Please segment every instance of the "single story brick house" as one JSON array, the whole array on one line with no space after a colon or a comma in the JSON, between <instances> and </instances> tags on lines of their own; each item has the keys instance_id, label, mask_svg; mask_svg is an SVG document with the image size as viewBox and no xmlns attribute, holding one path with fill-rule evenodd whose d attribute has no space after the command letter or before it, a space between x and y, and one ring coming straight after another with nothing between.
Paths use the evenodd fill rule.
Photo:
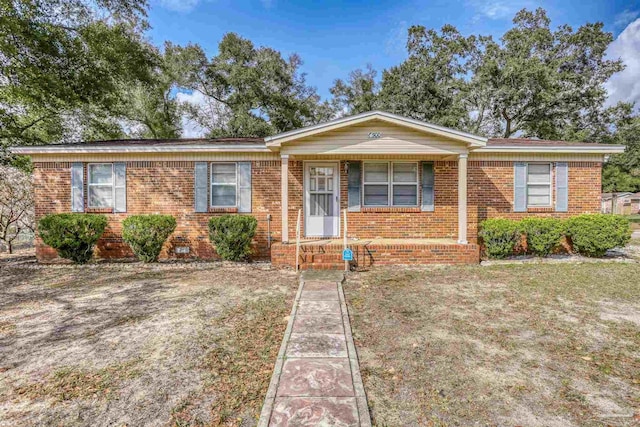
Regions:
<instances>
[{"instance_id":1,"label":"single story brick house","mask_svg":"<svg viewBox=\"0 0 640 427\"><path fill-rule=\"evenodd\" d=\"M163 250L162 258L216 258L215 250L208 239L208 218L227 213L253 215L259 222L254 245L255 257L272 260L273 264L295 266L298 216L300 211L300 263L302 268L335 268L343 265L340 257L346 210L348 243L355 253L355 262L362 267L372 264L471 263L479 262L478 228L483 219L500 217L516 219L531 216L563 217L601 211L601 169L607 155L624 151L623 146L524 139L490 139L379 111L373 111L295 130L266 138L240 138L106 141L14 148L12 152L31 156L34 164L36 218L52 213L73 212L105 213L109 219L108 228L97 247L97 257L115 259L133 256L121 237L121 221L129 215L158 213L175 215L178 226ZM38 240L35 247L39 261L55 259L55 252Z\"/></svg>"}]
</instances>

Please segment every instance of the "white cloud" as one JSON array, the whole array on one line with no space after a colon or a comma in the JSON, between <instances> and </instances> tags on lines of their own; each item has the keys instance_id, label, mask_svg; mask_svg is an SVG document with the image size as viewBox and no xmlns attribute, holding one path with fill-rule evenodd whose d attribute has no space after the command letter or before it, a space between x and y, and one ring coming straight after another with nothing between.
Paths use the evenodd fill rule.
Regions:
<instances>
[{"instance_id":1,"label":"white cloud","mask_svg":"<svg viewBox=\"0 0 640 427\"><path fill-rule=\"evenodd\" d=\"M532 3L528 0L470 0L469 4L478 11L478 15L473 19L488 18L494 20L509 19L513 18L517 12L523 8L530 8Z\"/></svg>"},{"instance_id":2,"label":"white cloud","mask_svg":"<svg viewBox=\"0 0 640 427\"><path fill-rule=\"evenodd\" d=\"M623 28L636 19L640 15L640 11L627 9L622 12L616 15L614 19L614 27L619 28Z\"/></svg>"},{"instance_id":3,"label":"white cloud","mask_svg":"<svg viewBox=\"0 0 640 427\"><path fill-rule=\"evenodd\" d=\"M389 30L387 37L385 41L385 46L384 50L386 54L391 55L400 52L405 52L408 34L408 23L405 21L400 21L396 26Z\"/></svg>"},{"instance_id":4,"label":"white cloud","mask_svg":"<svg viewBox=\"0 0 640 427\"><path fill-rule=\"evenodd\" d=\"M156 0L158 5L164 8L172 11L186 13L191 11L196 8L196 7L200 2L200 0Z\"/></svg>"},{"instance_id":5,"label":"white cloud","mask_svg":"<svg viewBox=\"0 0 640 427\"><path fill-rule=\"evenodd\" d=\"M182 137L187 138L199 138L204 136L207 130L194 120L183 114L182 121ZM176 92L176 98L179 103L185 103L197 106L204 109L208 106L208 100L205 95L198 91L194 91L190 93L184 92Z\"/></svg>"},{"instance_id":6,"label":"white cloud","mask_svg":"<svg viewBox=\"0 0 640 427\"><path fill-rule=\"evenodd\" d=\"M606 54L608 58L615 59L621 58L626 68L621 72L616 74L607 82L606 87L609 96L608 100L608 104L612 105L620 101L640 103L640 19L636 19L635 21L629 24L608 48Z\"/></svg>"}]
</instances>

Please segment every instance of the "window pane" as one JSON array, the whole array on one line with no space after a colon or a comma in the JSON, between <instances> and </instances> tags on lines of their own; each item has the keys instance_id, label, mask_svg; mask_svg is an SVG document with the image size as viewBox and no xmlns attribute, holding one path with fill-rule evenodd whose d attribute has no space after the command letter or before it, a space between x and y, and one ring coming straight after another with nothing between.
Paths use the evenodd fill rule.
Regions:
<instances>
[{"instance_id":1,"label":"window pane","mask_svg":"<svg viewBox=\"0 0 640 427\"><path fill-rule=\"evenodd\" d=\"M88 203L90 207L101 208L108 208L113 206L112 202L113 192L111 186L88 186Z\"/></svg>"},{"instance_id":2,"label":"window pane","mask_svg":"<svg viewBox=\"0 0 640 427\"><path fill-rule=\"evenodd\" d=\"M233 163L226 164L212 164L212 183L223 184L235 184L236 180L236 165Z\"/></svg>"},{"instance_id":3,"label":"window pane","mask_svg":"<svg viewBox=\"0 0 640 427\"><path fill-rule=\"evenodd\" d=\"M550 189L551 188L547 185L529 185L528 188L528 195L549 195Z\"/></svg>"},{"instance_id":4,"label":"window pane","mask_svg":"<svg viewBox=\"0 0 640 427\"><path fill-rule=\"evenodd\" d=\"M388 185L364 185L364 205L381 205L385 206L388 205Z\"/></svg>"},{"instance_id":5,"label":"window pane","mask_svg":"<svg viewBox=\"0 0 640 427\"><path fill-rule=\"evenodd\" d=\"M112 184L112 164L96 164L94 165L89 165L89 184Z\"/></svg>"},{"instance_id":6,"label":"window pane","mask_svg":"<svg viewBox=\"0 0 640 427\"><path fill-rule=\"evenodd\" d=\"M528 164L528 183L550 183L550 164Z\"/></svg>"},{"instance_id":7,"label":"window pane","mask_svg":"<svg viewBox=\"0 0 640 427\"><path fill-rule=\"evenodd\" d=\"M531 206L550 206L550 198L547 194L546 196L529 196L528 201L528 205Z\"/></svg>"},{"instance_id":8,"label":"window pane","mask_svg":"<svg viewBox=\"0 0 640 427\"><path fill-rule=\"evenodd\" d=\"M410 182L414 183L417 182L417 165L413 163L393 163L393 182Z\"/></svg>"},{"instance_id":9,"label":"window pane","mask_svg":"<svg viewBox=\"0 0 640 427\"><path fill-rule=\"evenodd\" d=\"M212 186L212 206L236 206L236 186L221 185Z\"/></svg>"},{"instance_id":10,"label":"window pane","mask_svg":"<svg viewBox=\"0 0 640 427\"><path fill-rule=\"evenodd\" d=\"M417 185L393 185L393 205L400 206L405 206L409 205L413 206L417 205Z\"/></svg>"},{"instance_id":11,"label":"window pane","mask_svg":"<svg viewBox=\"0 0 640 427\"><path fill-rule=\"evenodd\" d=\"M364 182L388 182L388 163L364 163Z\"/></svg>"},{"instance_id":12,"label":"window pane","mask_svg":"<svg viewBox=\"0 0 640 427\"><path fill-rule=\"evenodd\" d=\"M310 215L315 216L329 216L333 215L333 194L310 194Z\"/></svg>"}]
</instances>

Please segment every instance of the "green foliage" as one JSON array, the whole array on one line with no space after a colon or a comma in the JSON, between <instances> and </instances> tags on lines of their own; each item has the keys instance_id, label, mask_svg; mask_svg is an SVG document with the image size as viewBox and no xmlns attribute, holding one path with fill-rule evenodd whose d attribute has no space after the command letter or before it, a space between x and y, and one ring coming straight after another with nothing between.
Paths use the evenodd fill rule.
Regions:
<instances>
[{"instance_id":1,"label":"green foliage","mask_svg":"<svg viewBox=\"0 0 640 427\"><path fill-rule=\"evenodd\" d=\"M8 0L0 5L0 56L3 60L0 72L0 150L12 145L33 145L75 140L104 139L124 137L127 133L122 123L130 122L136 128L157 127L157 112L168 111L156 105L162 100L164 105L168 91L166 83L160 84L161 58L157 49L145 39L144 32L148 26L145 19L147 4L146 0ZM142 114L135 108L136 100L130 93L139 87L150 105L148 113Z\"/></svg>"},{"instance_id":2,"label":"green foliage","mask_svg":"<svg viewBox=\"0 0 640 427\"><path fill-rule=\"evenodd\" d=\"M217 56L209 59L200 45L177 46L167 43L165 47L166 57L172 68L180 71L181 78L177 81L180 86L203 94L207 102L205 107L187 106L189 116L207 130L210 137L231 136L263 137L327 120L332 115L328 103L322 103L314 88L307 85L304 74L300 73L301 59L295 54L285 59L277 50L265 47L255 47L252 42L233 33L226 33L219 44Z\"/></svg>"},{"instance_id":3,"label":"green foliage","mask_svg":"<svg viewBox=\"0 0 640 427\"><path fill-rule=\"evenodd\" d=\"M609 250L618 247L625 246L630 240L632 231L628 220L622 216L601 214L586 214L573 217L568 220L568 234L571 239L574 250L583 255L595 257L601 257Z\"/></svg>"},{"instance_id":4,"label":"green foliage","mask_svg":"<svg viewBox=\"0 0 640 427\"><path fill-rule=\"evenodd\" d=\"M527 248L529 252L539 256L548 256L552 251L560 242L566 231L566 225L564 220L553 218L539 218L531 217L520 221L520 230L526 236Z\"/></svg>"},{"instance_id":5,"label":"green foliage","mask_svg":"<svg viewBox=\"0 0 640 427\"><path fill-rule=\"evenodd\" d=\"M468 83L469 59L475 47L476 38L472 36L467 38L463 37L456 28L450 25L445 25L440 32L420 26L414 26L409 29L407 46L409 58L402 63L383 72L379 101L381 108L390 112L450 127L459 128L468 115L463 99Z\"/></svg>"},{"instance_id":6,"label":"green foliage","mask_svg":"<svg viewBox=\"0 0 640 427\"><path fill-rule=\"evenodd\" d=\"M256 233L257 225L257 221L254 216L244 215L223 215L216 217L212 217L209 222L209 234L211 242L215 245L216 252L222 259L234 261L247 260L251 253L251 242Z\"/></svg>"},{"instance_id":7,"label":"green foliage","mask_svg":"<svg viewBox=\"0 0 640 427\"><path fill-rule=\"evenodd\" d=\"M513 254L514 249L520 238L520 229L518 221L498 218L496 219L487 219L481 223L481 229L479 235L481 237L487 252L490 258L504 258Z\"/></svg>"},{"instance_id":8,"label":"green foliage","mask_svg":"<svg viewBox=\"0 0 640 427\"><path fill-rule=\"evenodd\" d=\"M107 225L107 219L105 215L100 215L76 213L69 213L65 214L54 214L48 215L40 219L38 223L38 232L44 243L55 249L60 257L71 260L79 264L87 263L93 256L94 245L102 235Z\"/></svg>"},{"instance_id":9,"label":"green foliage","mask_svg":"<svg viewBox=\"0 0 640 427\"><path fill-rule=\"evenodd\" d=\"M123 229L122 233L123 239L131 248L136 256L143 262L156 262L164 243L171 234L176 229L176 221L174 217L170 215L153 215L136 215L128 217L122 223Z\"/></svg>"},{"instance_id":10,"label":"green foliage","mask_svg":"<svg viewBox=\"0 0 640 427\"><path fill-rule=\"evenodd\" d=\"M329 89L333 97L332 101L332 105L336 112L341 112L345 115L352 115L370 111L377 110L379 106L378 92L379 86L376 80L377 72L368 64L366 70L358 69L350 73L347 82L340 79L335 80L333 86Z\"/></svg>"}]
</instances>

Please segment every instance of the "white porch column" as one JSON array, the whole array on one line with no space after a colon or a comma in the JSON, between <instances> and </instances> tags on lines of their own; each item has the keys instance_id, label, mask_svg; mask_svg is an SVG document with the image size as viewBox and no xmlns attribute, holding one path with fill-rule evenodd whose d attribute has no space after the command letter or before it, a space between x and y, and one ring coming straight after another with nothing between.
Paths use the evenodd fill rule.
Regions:
<instances>
[{"instance_id":1,"label":"white porch column","mask_svg":"<svg viewBox=\"0 0 640 427\"><path fill-rule=\"evenodd\" d=\"M284 153L281 157L281 212L282 242L288 242L288 175L288 171L289 155L284 155Z\"/></svg>"},{"instance_id":2,"label":"white porch column","mask_svg":"<svg viewBox=\"0 0 640 427\"><path fill-rule=\"evenodd\" d=\"M468 154L460 154L458 162L458 243L464 244L468 244L467 237L467 166Z\"/></svg>"}]
</instances>

